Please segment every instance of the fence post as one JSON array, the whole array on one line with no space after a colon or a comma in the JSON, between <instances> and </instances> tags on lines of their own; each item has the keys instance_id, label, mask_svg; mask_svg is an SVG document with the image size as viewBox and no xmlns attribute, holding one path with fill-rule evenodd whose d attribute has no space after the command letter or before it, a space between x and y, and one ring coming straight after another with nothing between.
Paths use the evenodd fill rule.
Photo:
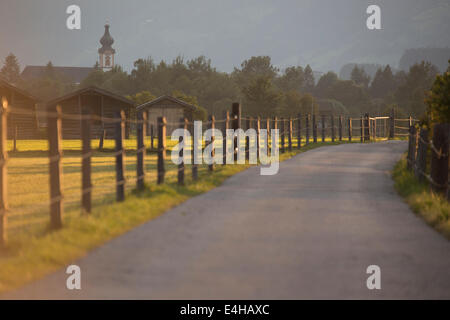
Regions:
<instances>
[{"instance_id":1,"label":"fence post","mask_svg":"<svg viewBox=\"0 0 450 320\"><path fill-rule=\"evenodd\" d=\"M274 122L273 129L276 130L278 129L278 119L275 115L273 122ZM273 147L274 144L274 141L271 141ZM281 135L280 133L279 136ZM272 137L273 139L273 136ZM278 144L278 141L277 142Z\"/></svg>"},{"instance_id":2,"label":"fence post","mask_svg":"<svg viewBox=\"0 0 450 320\"><path fill-rule=\"evenodd\" d=\"M292 142L293 130L293 126L292 119L293 118L289 117L288 130L288 150L291 151L292 151Z\"/></svg>"},{"instance_id":3,"label":"fence post","mask_svg":"<svg viewBox=\"0 0 450 320\"><path fill-rule=\"evenodd\" d=\"M314 114L312 115L312 119L313 125L312 123L313 135L313 142L316 143L317 143L317 128L316 115Z\"/></svg>"},{"instance_id":4,"label":"fence post","mask_svg":"<svg viewBox=\"0 0 450 320\"><path fill-rule=\"evenodd\" d=\"M6 98L2 97L0 103L1 103L0 108L0 247L5 245L7 242L7 223L8 197L7 186L7 160L8 156L7 151L7 122L8 102Z\"/></svg>"},{"instance_id":5,"label":"fence post","mask_svg":"<svg viewBox=\"0 0 450 320\"><path fill-rule=\"evenodd\" d=\"M89 107L81 105L81 96L78 96L80 109L82 110L81 130L82 146L82 212L87 214L91 213L92 186L91 175L91 159L92 155L91 144L91 110Z\"/></svg>"},{"instance_id":6,"label":"fence post","mask_svg":"<svg viewBox=\"0 0 450 320\"><path fill-rule=\"evenodd\" d=\"M49 109L48 120L47 119L48 126L49 156L50 191L50 228L53 230L58 229L62 227L62 219L61 219L63 211L62 198L62 187L61 183L62 173L62 144L61 146L62 133L61 106L57 105L55 109Z\"/></svg>"},{"instance_id":7,"label":"fence post","mask_svg":"<svg viewBox=\"0 0 450 320\"><path fill-rule=\"evenodd\" d=\"M445 195L447 194L448 184L449 150L449 124L444 124L440 123L434 125L432 144L433 143L432 149L431 168L432 189L436 192L442 193Z\"/></svg>"},{"instance_id":8,"label":"fence post","mask_svg":"<svg viewBox=\"0 0 450 320\"><path fill-rule=\"evenodd\" d=\"M249 160L250 150L250 137L248 136L246 136L245 141L245 152L247 162ZM247 130L251 128L252 126L253 119L251 117L246 120L246 128Z\"/></svg>"},{"instance_id":9,"label":"fence post","mask_svg":"<svg viewBox=\"0 0 450 320\"><path fill-rule=\"evenodd\" d=\"M101 150L103 150L104 146L104 140L106 140L106 130L103 126L102 131L102 132L99 138L99 145L98 149Z\"/></svg>"},{"instance_id":10,"label":"fence post","mask_svg":"<svg viewBox=\"0 0 450 320\"><path fill-rule=\"evenodd\" d=\"M178 185L182 186L184 185L185 169L184 149L186 146L186 135L184 135L179 137L179 147L180 145L179 156L181 160L181 161L178 165L178 176L177 174L178 181ZM188 119L186 118L181 118L180 121L184 130L188 130Z\"/></svg>"},{"instance_id":11,"label":"fence post","mask_svg":"<svg viewBox=\"0 0 450 320\"><path fill-rule=\"evenodd\" d=\"M408 147L407 164L407 168L412 171L415 166L415 162L416 144L416 130L415 126L411 126L409 128Z\"/></svg>"},{"instance_id":12,"label":"fence post","mask_svg":"<svg viewBox=\"0 0 450 320\"><path fill-rule=\"evenodd\" d=\"M334 115L331 115L331 130L332 142L335 142L335 130L334 119Z\"/></svg>"},{"instance_id":13,"label":"fence post","mask_svg":"<svg viewBox=\"0 0 450 320\"><path fill-rule=\"evenodd\" d=\"M297 141L298 139L297 148L300 149L301 147L301 129L302 131L301 124L301 117L302 117L301 113L298 114L297 125Z\"/></svg>"},{"instance_id":14,"label":"fence post","mask_svg":"<svg viewBox=\"0 0 450 320\"><path fill-rule=\"evenodd\" d=\"M150 126L151 145L151 150L155 149L154 148L154 126L152 123Z\"/></svg>"},{"instance_id":15,"label":"fence post","mask_svg":"<svg viewBox=\"0 0 450 320\"><path fill-rule=\"evenodd\" d=\"M364 124L364 120L363 116L361 116L360 121L360 136L361 134L360 141L363 142L364 142L364 131L365 133Z\"/></svg>"},{"instance_id":16,"label":"fence post","mask_svg":"<svg viewBox=\"0 0 450 320\"><path fill-rule=\"evenodd\" d=\"M410 127L414 125L412 116L410 114L409 119L409 127Z\"/></svg>"},{"instance_id":17,"label":"fence post","mask_svg":"<svg viewBox=\"0 0 450 320\"><path fill-rule=\"evenodd\" d=\"M239 129L241 128L241 104L236 102L232 104L232 128L235 132ZM234 151L234 161L237 161L238 153L238 139L236 135L234 137L234 145L233 143L234 148L233 153Z\"/></svg>"},{"instance_id":18,"label":"fence post","mask_svg":"<svg viewBox=\"0 0 450 320\"><path fill-rule=\"evenodd\" d=\"M258 115L256 122L256 143L257 159L261 158L260 157L260 133L261 129L260 118Z\"/></svg>"},{"instance_id":19,"label":"fence post","mask_svg":"<svg viewBox=\"0 0 450 320\"><path fill-rule=\"evenodd\" d=\"M271 135L270 126L270 119L268 118L266 118L266 124L267 138L266 136L267 142L267 156L271 155L270 154L270 136L271 138L270 133Z\"/></svg>"},{"instance_id":20,"label":"fence post","mask_svg":"<svg viewBox=\"0 0 450 320\"><path fill-rule=\"evenodd\" d=\"M166 151L166 118L164 117L158 117L157 122L158 145L158 149L157 170L157 183L160 184L164 183L165 171L165 166L164 168L165 163Z\"/></svg>"},{"instance_id":21,"label":"fence post","mask_svg":"<svg viewBox=\"0 0 450 320\"><path fill-rule=\"evenodd\" d=\"M225 111L224 131L223 132L223 165L226 165L226 157L228 150L227 140L226 137L227 131L229 128L229 122L230 118L229 111Z\"/></svg>"},{"instance_id":22,"label":"fence post","mask_svg":"<svg viewBox=\"0 0 450 320\"><path fill-rule=\"evenodd\" d=\"M420 181L424 181L424 176L422 175L426 173L427 152L429 140L428 137L428 130L424 128L420 129L418 145L417 154L415 165L415 174L416 178Z\"/></svg>"},{"instance_id":23,"label":"fence post","mask_svg":"<svg viewBox=\"0 0 450 320\"><path fill-rule=\"evenodd\" d=\"M370 141L370 118L369 113L366 113L364 117L364 141Z\"/></svg>"},{"instance_id":24,"label":"fence post","mask_svg":"<svg viewBox=\"0 0 450 320\"><path fill-rule=\"evenodd\" d=\"M308 113L306 116L305 122L306 132L306 145L309 145L310 135L310 123L311 115Z\"/></svg>"},{"instance_id":25,"label":"fence post","mask_svg":"<svg viewBox=\"0 0 450 320\"><path fill-rule=\"evenodd\" d=\"M394 108L392 108L390 113L389 122L390 129L389 132L389 139L394 139L395 137L395 113Z\"/></svg>"},{"instance_id":26,"label":"fence post","mask_svg":"<svg viewBox=\"0 0 450 320\"><path fill-rule=\"evenodd\" d=\"M124 201L125 197L125 189L124 166L124 153L125 153L123 140L125 135L125 113L122 109L120 112L116 112L115 115L116 120L115 125L115 141L116 163L116 200L119 202Z\"/></svg>"},{"instance_id":27,"label":"fence post","mask_svg":"<svg viewBox=\"0 0 450 320\"><path fill-rule=\"evenodd\" d=\"M348 119L348 139L350 143L352 140L352 130L353 132L352 125L352 119L350 116Z\"/></svg>"},{"instance_id":28,"label":"fence post","mask_svg":"<svg viewBox=\"0 0 450 320\"><path fill-rule=\"evenodd\" d=\"M377 127L376 118L374 118L373 123L373 138L376 143L377 133Z\"/></svg>"},{"instance_id":29,"label":"fence post","mask_svg":"<svg viewBox=\"0 0 450 320\"><path fill-rule=\"evenodd\" d=\"M210 172L214 171L215 166L214 162L215 150L214 141L215 143L215 139L214 132L211 137L211 141L209 142L209 146L210 144L212 148L211 151L212 163L208 165L208 168ZM215 127L215 117L216 116L212 115L210 117L210 129L214 131Z\"/></svg>"},{"instance_id":30,"label":"fence post","mask_svg":"<svg viewBox=\"0 0 450 320\"><path fill-rule=\"evenodd\" d=\"M286 125L285 121L286 122L284 118L282 118L281 120L280 118L281 125L281 129L280 127L281 135L280 133L281 139L281 145L280 149L281 153L284 153L285 151L285 141Z\"/></svg>"},{"instance_id":31,"label":"fence post","mask_svg":"<svg viewBox=\"0 0 450 320\"><path fill-rule=\"evenodd\" d=\"M17 146L18 130L18 126L16 123L14 126L14 130L13 147L13 151L16 152L17 150Z\"/></svg>"},{"instance_id":32,"label":"fence post","mask_svg":"<svg viewBox=\"0 0 450 320\"><path fill-rule=\"evenodd\" d=\"M323 115L321 116L322 128L321 132L322 134L322 142L325 142L325 115Z\"/></svg>"},{"instance_id":33,"label":"fence post","mask_svg":"<svg viewBox=\"0 0 450 320\"><path fill-rule=\"evenodd\" d=\"M145 141L147 122L147 113L144 111L138 111L137 114L137 131L136 129L137 135L137 190L143 190L145 186L145 156L146 154Z\"/></svg>"},{"instance_id":34,"label":"fence post","mask_svg":"<svg viewBox=\"0 0 450 320\"><path fill-rule=\"evenodd\" d=\"M341 114L339 117L339 141L342 141L343 139L343 117Z\"/></svg>"},{"instance_id":35,"label":"fence post","mask_svg":"<svg viewBox=\"0 0 450 320\"><path fill-rule=\"evenodd\" d=\"M196 164L196 153L195 148L197 147L196 143L197 144L195 137L195 126L194 124L195 120L193 120L191 126L192 130L191 131L191 143L192 147L191 150L191 154L192 168L191 166L192 174L192 178L194 181L198 179L198 164ZM200 141L200 148L202 145L202 141Z\"/></svg>"}]
</instances>

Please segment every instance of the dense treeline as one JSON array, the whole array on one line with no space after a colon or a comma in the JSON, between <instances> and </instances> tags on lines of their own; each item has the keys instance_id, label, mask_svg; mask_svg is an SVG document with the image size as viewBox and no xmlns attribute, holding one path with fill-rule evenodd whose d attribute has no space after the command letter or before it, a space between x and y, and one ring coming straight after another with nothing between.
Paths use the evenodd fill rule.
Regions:
<instances>
[{"instance_id":1,"label":"dense treeline","mask_svg":"<svg viewBox=\"0 0 450 320\"><path fill-rule=\"evenodd\" d=\"M104 72L97 66L79 86L83 87L95 85L129 97L139 104L164 94L173 95L190 103L203 107L206 110L197 116L203 119L207 113L221 116L229 107L233 101L240 101L245 104L244 113L254 116L294 116L299 113L330 112L358 115L367 112L374 114L386 114L394 106L399 116L413 115L418 118L426 112L425 97L438 73L437 68L429 63L423 62L413 65L408 72L400 71L395 72L390 66L379 66L373 77L366 74L363 68L353 65L349 80L343 80L334 72L325 73L316 81L310 66L294 66L281 70L272 65L270 57L266 56L251 57L230 73L218 72L211 64L211 60L201 56L190 60L178 57L170 63L163 61L156 63L152 58L138 59L130 73L117 66L111 70ZM51 63L47 64L46 73L41 78L25 81L20 78L18 61L12 53L6 59L0 73L12 82L16 83L38 96L46 100L78 88L55 72Z\"/></svg>"}]
</instances>

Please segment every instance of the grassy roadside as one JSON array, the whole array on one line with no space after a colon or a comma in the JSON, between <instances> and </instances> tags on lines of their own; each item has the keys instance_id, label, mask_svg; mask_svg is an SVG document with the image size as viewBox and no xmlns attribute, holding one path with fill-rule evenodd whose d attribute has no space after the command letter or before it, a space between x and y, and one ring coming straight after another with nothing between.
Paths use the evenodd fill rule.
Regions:
<instances>
[{"instance_id":1,"label":"grassy roadside","mask_svg":"<svg viewBox=\"0 0 450 320\"><path fill-rule=\"evenodd\" d=\"M71 216L64 221L64 228L59 231L37 235L33 233L22 235L13 239L7 248L0 252L0 293L13 289L44 276L65 266L69 263L83 256L96 247L154 218L191 197L198 195L220 185L229 177L249 167L249 165L234 165L224 166L218 165L214 174L209 174L205 171L200 172L199 180L195 182L188 178L186 186L180 187L173 181L161 186L151 185L144 192L140 193L129 191L125 203L112 203L94 207L93 212L90 216L79 217ZM280 155L280 161L286 160L299 153L326 145L335 145L347 142L326 142L304 146L299 150L295 150Z\"/></svg>"},{"instance_id":2,"label":"grassy roadside","mask_svg":"<svg viewBox=\"0 0 450 320\"><path fill-rule=\"evenodd\" d=\"M428 184L429 183L422 183L417 180L413 173L408 170L406 166L407 164L405 155L395 166L392 175L395 183L395 187L397 191L406 201L414 212L420 216L430 225L450 239L450 204L443 196L432 193Z\"/></svg>"}]
</instances>

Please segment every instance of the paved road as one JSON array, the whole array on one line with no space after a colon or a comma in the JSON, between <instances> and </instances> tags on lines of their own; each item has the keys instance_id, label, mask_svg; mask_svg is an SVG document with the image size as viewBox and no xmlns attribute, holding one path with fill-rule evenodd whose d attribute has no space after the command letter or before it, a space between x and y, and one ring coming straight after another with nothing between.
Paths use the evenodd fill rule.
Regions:
<instances>
[{"instance_id":1,"label":"paved road","mask_svg":"<svg viewBox=\"0 0 450 320\"><path fill-rule=\"evenodd\" d=\"M281 164L279 175L273 176L260 176L258 168L252 168L229 179L219 188L190 200L161 216L108 243L76 262L82 269L82 290L75 292L65 289L66 276L63 270L9 295L18 298L74 298L227 299L372 298L450 298L450 243L413 214L394 190L389 172L406 148L406 142L393 141L375 144L353 144L319 148L299 155ZM381 269L381 290L368 290L366 286L366 268L370 265L379 265Z\"/></svg>"}]
</instances>

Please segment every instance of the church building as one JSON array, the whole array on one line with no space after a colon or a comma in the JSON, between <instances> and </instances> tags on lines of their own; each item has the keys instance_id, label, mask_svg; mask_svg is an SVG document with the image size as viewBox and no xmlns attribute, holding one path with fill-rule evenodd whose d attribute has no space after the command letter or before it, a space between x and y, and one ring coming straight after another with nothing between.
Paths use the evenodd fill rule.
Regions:
<instances>
[{"instance_id":1,"label":"church building","mask_svg":"<svg viewBox=\"0 0 450 320\"><path fill-rule=\"evenodd\" d=\"M100 40L101 47L98 50L98 64L101 69L105 71L111 70L115 64L114 58L115 56L115 51L112 47L114 40L111 35L109 30L110 26L106 23L104 33ZM53 66L53 70L63 78L77 85L81 83L94 69L94 67L77 67L57 66ZM26 66L22 72L21 75L23 79L32 79L39 78L45 75L47 66Z\"/></svg>"}]
</instances>

